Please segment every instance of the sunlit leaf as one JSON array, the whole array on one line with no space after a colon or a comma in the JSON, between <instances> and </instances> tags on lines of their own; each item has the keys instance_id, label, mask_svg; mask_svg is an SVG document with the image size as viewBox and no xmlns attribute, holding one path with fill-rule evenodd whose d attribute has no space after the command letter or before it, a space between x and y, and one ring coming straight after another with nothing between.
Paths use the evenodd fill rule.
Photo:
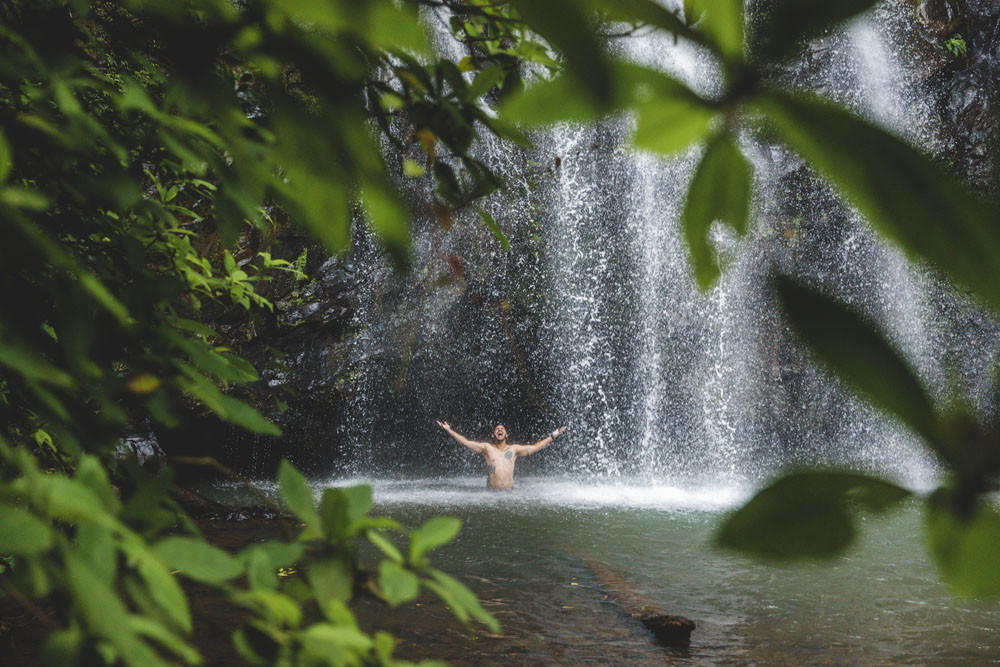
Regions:
<instances>
[{"instance_id":1,"label":"sunlit leaf","mask_svg":"<svg viewBox=\"0 0 1000 667\"><path fill-rule=\"evenodd\" d=\"M404 568L398 563L392 560L384 560L379 563L378 574L378 586L389 605L394 607L417 598L419 591L419 580L414 573Z\"/></svg>"},{"instance_id":2,"label":"sunlit leaf","mask_svg":"<svg viewBox=\"0 0 1000 667\"><path fill-rule=\"evenodd\" d=\"M738 61L742 56L744 18L743 18L744 0L687 0L686 7L699 19L694 29L706 36L707 40L724 56L731 61Z\"/></svg>"},{"instance_id":3,"label":"sunlit leaf","mask_svg":"<svg viewBox=\"0 0 1000 667\"><path fill-rule=\"evenodd\" d=\"M387 538L372 529L366 533L369 540L384 553L399 564L404 562L403 556L395 545Z\"/></svg>"},{"instance_id":4,"label":"sunlit leaf","mask_svg":"<svg viewBox=\"0 0 1000 667\"><path fill-rule=\"evenodd\" d=\"M598 108L606 107L611 103L613 86L612 74L601 46L591 29L589 22L580 5L572 0L548 0L541 2L530 0L513 0L513 4L530 26L534 30L565 55L567 67L577 84L587 92Z\"/></svg>"},{"instance_id":5,"label":"sunlit leaf","mask_svg":"<svg viewBox=\"0 0 1000 667\"><path fill-rule=\"evenodd\" d=\"M468 88L466 92L466 98L469 100L477 100L491 90L500 80L503 75L503 68L499 65L490 65L477 73L473 81Z\"/></svg>"},{"instance_id":6,"label":"sunlit leaf","mask_svg":"<svg viewBox=\"0 0 1000 667\"><path fill-rule=\"evenodd\" d=\"M934 406L913 372L881 334L856 314L837 301L785 278L778 278L777 286L780 299L793 326L821 361L868 400L902 421L932 444L939 438Z\"/></svg>"},{"instance_id":7,"label":"sunlit leaf","mask_svg":"<svg viewBox=\"0 0 1000 667\"><path fill-rule=\"evenodd\" d=\"M84 562L70 553L64 555L68 584L74 600L91 630L96 634L108 640L117 648L124 663L141 667L145 665L167 665L157 654L136 636L129 621L129 616L122 602L113 590L90 570Z\"/></svg>"},{"instance_id":8,"label":"sunlit leaf","mask_svg":"<svg viewBox=\"0 0 1000 667\"><path fill-rule=\"evenodd\" d=\"M437 582L450 591L454 598L478 620L488 627L494 633L498 633L502 630L495 617L484 609L476 596L463 584L452 576L435 569L428 569L429 573Z\"/></svg>"},{"instance_id":9,"label":"sunlit leaf","mask_svg":"<svg viewBox=\"0 0 1000 667\"><path fill-rule=\"evenodd\" d=\"M48 525L37 517L25 510L17 510L3 503L0 507L0 547L4 552L28 556L40 554L50 549L53 545L53 537Z\"/></svg>"},{"instance_id":10,"label":"sunlit leaf","mask_svg":"<svg viewBox=\"0 0 1000 667\"><path fill-rule=\"evenodd\" d=\"M491 232L499 241L504 252L509 251L509 241L496 221L493 216L483 209L477 207L476 211L482 221Z\"/></svg>"},{"instance_id":11,"label":"sunlit leaf","mask_svg":"<svg viewBox=\"0 0 1000 667\"><path fill-rule=\"evenodd\" d=\"M299 471L284 458L279 465L278 476L279 489L284 500L290 511L298 517L308 526L317 527L321 524L320 517L316 509L313 491Z\"/></svg>"},{"instance_id":12,"label":"sunlit leaf","mask_svg":"<svg viewBox=\"0 0 1000 667\"><path fill-rule=\"evenodd\" d=\"M153 550L156 556L170 569L179 570L181 574L191 579L207 583L221 583L239 576L244 571L241 563L224 551L200 539L187 537L167 537L154 544Z\"/></svg>"},{"instance_id":13,"label":"sunlit leaf","mask_svg":"<svg viewBox=\"0 0 1000 667\"><path fill-rule=\"evenodd\" d=\"M882 513L895 506L910 495L908 491L885 481L857 474L826 472L803 472L784 476L757 493L750 501L727 518L715 537L720 546L770 560L813 559L828 559L841 552L853 542L855 535L854 516L860 508L873 513Z\"/></svg>"},{"instance_id":14,"label":"sunlit leaf","mask_svg":"<svg viewBox=\"0 0 1000 667\"><path fill-rule=\"evenodd\" d=\"M703 290L708 289L717 278L720 272L719 265L709 238L712 223L718 221L728 224L741 235L745 233L748 219L752 181L751 167L732 138L725 134L721 134L709 143L691 181L682 215L682 225L691 254L694 271L699 287Z\"/></svg>"},{"instance_id":15,"label":"sunlit leaf","mask_svg":"<svg viewBox=\"0 0 1000 667\"><path fill-rule=\"evenodd\" d=\"M353 577L351 570L342 560L332 557L319 557L312 560L309 566L308 576L318 602L323 603L329 600L348 601L352 597Z\"/></svg>"},{"instance_id":16,"label":"sunlit leaf","mask_svg":"<svg viewBox=\"0 0 1000 667\"><path fill-rule=\"evenodd\" d=\"M3 132L0 132L0 186L4 183L9 175L13 165L13 154L9 144Z\"/></svg>"},{"instance_id":17,"label":"sunlit leaf","mask_svg":"<svg viewBox=\"0 0 1000 667\"><path fill-rule=\"evenodd\" d=\"M410 562L417 565L426 553L451 541L460 532L462 521L453 517L434 517L425 522L411 533L410 548Z\"/></svg>"},{"instance_id":18,"label":"sunlit leaf","mask_svg":"<svg viewBox=\"0 0 1000 667\"><path fill-rule=\"evenodd\" d=\"M967 516L962 517L953 499L953 492L939 490L927 500L925 514L925 529L929 550L945 579L957 595L975 597L1000 597L1000 568L996 567L1000 559L1000 513L995 506L987 502L976 502Z\"/></svg>"}]
</instances>

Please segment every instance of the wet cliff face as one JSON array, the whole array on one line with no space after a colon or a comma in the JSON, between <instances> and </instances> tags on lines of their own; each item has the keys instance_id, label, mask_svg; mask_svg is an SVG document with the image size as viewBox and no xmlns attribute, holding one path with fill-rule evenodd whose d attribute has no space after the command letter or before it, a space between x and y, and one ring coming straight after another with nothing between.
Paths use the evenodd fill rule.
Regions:
<instances>
[{"instance_id":1,"label":"wet cliff face","mask_svg":"<svg viewBox=\"0 0 1000 667\"><path fill-rule=\"evenodd\" d=\"M868 442L895 439L883 422L815 369L789 333L767 292L767 276L775 266L827 285L881 322L931 385L953 384L987 403L988 370L997 330L994 320L927 272L914 272L884 247L820 179L762 134L748 133L746 144L761 182L754 235L733 248L724 284L709 296L694 293L674 227L690 164L656 165L630 154L622 145L622 119L587 129L562 129L538 138L538 149L528 155L505 146L483 145L480 155L508 177L508 189L485 204L512 241L507 253L470 210L445 220L427 208L432 196L416 181L403 180L415 218L413 262L408 274L397 274L362 230L349 257L314 260L313 280L293 297L277 303L277 323L253 359L262 370L261 404L286 432L282 441L252 438L223 427L208 430L214 451L245 471L266 475L283 455L309 469L408 474L474 468L436 429L432 420L443 417L467 435L485 437L495 423L505 423L515 440L537 439L561 422L575 428L574 451L551 453L525 467L569 473L598 469L623 474L763 475L787 462L820 461L834 445L851 461L880 466L901 454L876 452ZM788 85L827 94L926 146L981 190L992 187L1000 58L1000 7L988 0L899 0L880 7L875 24L814 41L779 77ZM667 67L686 67L704 79L697 61L671 55ZM658 44L634 49L656 61ZM862 66L844 67L847 51Z\"/></svg>"}]
</instances>

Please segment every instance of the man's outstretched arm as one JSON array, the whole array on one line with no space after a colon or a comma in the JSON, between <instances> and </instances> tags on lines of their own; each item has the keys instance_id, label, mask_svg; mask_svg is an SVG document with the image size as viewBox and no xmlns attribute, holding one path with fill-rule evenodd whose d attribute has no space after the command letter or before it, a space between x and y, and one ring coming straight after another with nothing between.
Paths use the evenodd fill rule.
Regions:
<instances>
[{"instance_id":1,"label":"man's outstretched arm","mask_svg":"<svg viewBox=\"0 0 1000 667\"><path fill-rule=\"evenodd\" d=\"M558 437L566 430L565 425L555 430L548 436L532 445L522 445L517 447L517 452L518 456L525 456L539 451L550 444L554 439Z\"/></svg>"},{"instance_id":2,"label":"man's outstretched arm","mask_svg":"<svg viewBox=\"0 0 1000 667\"><path fill-rule=\"evenodd\" d=\"M485 447L485 443L475 442L468 439L454 431L447 422L436 420L437 425L443 429L453 438L462 445L475 452L482 453Z\"/></svg>"}]
</instances>

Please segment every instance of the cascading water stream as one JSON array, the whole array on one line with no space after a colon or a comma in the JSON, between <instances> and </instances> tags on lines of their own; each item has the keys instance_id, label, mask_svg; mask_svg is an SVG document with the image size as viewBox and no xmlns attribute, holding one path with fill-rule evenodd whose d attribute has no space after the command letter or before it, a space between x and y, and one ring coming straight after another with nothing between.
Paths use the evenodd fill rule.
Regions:
<instances>
[{"instance_id":1,"label":"cascading water stream","mask_svg":"<svg viewBox=\"0 0 1000 667\"><path fill-rule=\"evenodd\" d=\"M470 435L483 435L494 420L506 421L520 440L529 440L559 423L569 423L571 444L550 450L532 469L547 473L670 484L743 486L793 464L842 464L873 469L915 486L926 486L936 470L914 437L846 394L840 386L816 370L777 313L765 279L774 266L829 288L879 322L939 399L953 360L970 351L985 359L995 346L958 335L948 323L963 307L945 285L888 246L792 154L746 134L741 142L756 171L754 214L746 239L736 239L720 228L714 235L726 264L720 281L705 295L695 290L678 219L700 148L667 161L627 149L629 118L614 118L593 127L561 126L536 134L536 149L526 154L491 140L483 142L480 156L508 177L509 189L486 204L512 239L512 251L505 255L473 216L446 233L430 217L416 225L416 268L401 282L374 251L356 254L362 294L347 373L354 381L344 434L344 456L355 473L378 474L393 470L436 417L445 417ZM915 76L896 60L892 11L883 7L813 45L790 75L792 86L825 94L904 137L933 145L923 128L929 124ZM708 57L692 45L650 32L617 43L624 57L670 72L704 95L717 92L719 74ZM454 450L436 445L420 458L421 465L443 473L455 470ZM962 367L962 387L983 393L986 365ZM449 266L455 277L444 284L433 277Z\"/></svg>"}]
</instances>

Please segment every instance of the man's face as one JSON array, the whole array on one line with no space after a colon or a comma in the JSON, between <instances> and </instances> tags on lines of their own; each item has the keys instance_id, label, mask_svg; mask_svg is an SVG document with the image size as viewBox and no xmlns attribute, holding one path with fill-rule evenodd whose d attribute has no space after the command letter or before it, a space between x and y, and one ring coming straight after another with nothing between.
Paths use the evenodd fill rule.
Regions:
<instances>
[{"instance_id":1,"label":"man's face","mask_svg":"<svg viewBox=\"0 0 1000 667\"><path fill-rule=\"evenodd\" d=\"M506 439L507 435L506 428L502 425L497 425L494 430L493 434L495 441L502 441Z\"/></svg>"}]
</instances>

